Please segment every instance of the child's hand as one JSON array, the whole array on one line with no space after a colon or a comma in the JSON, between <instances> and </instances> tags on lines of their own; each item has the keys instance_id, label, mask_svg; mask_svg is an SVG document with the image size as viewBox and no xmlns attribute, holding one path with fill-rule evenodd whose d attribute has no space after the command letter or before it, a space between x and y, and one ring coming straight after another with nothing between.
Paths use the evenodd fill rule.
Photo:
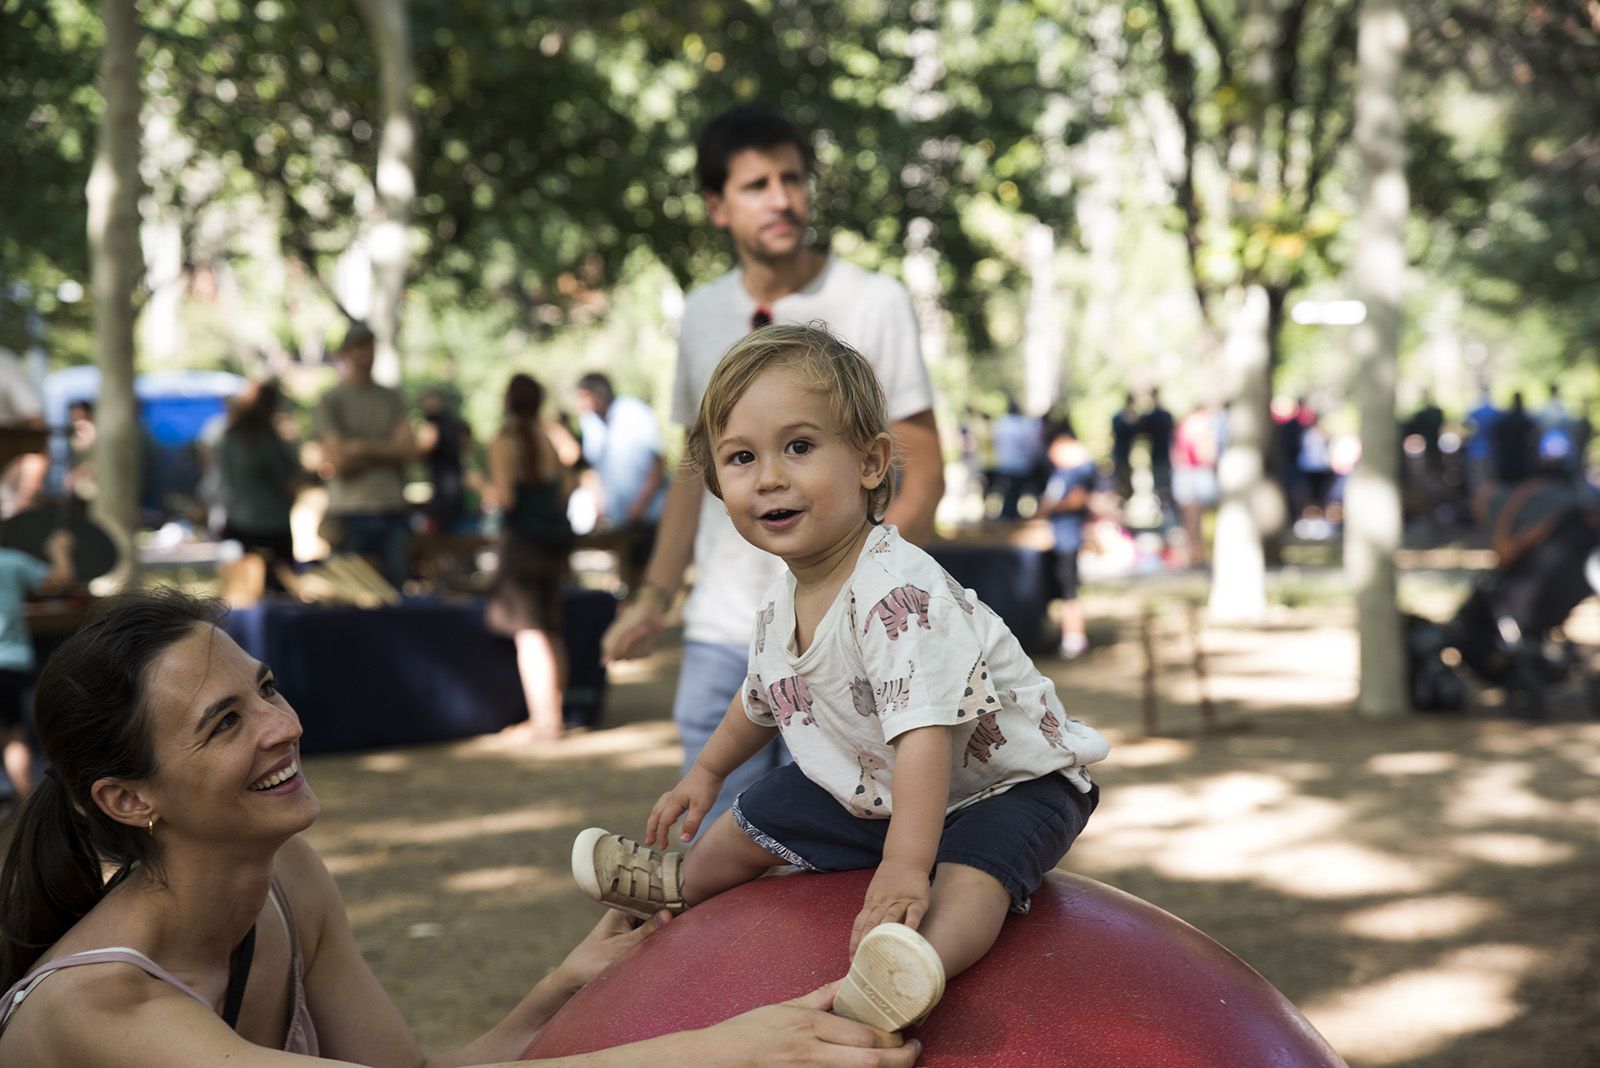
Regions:
<instances>
[{"instance_id":1,"label":"child's hand","mask_svg":"<svg viewBox=\"0 0 1600 1068\"><path fill-rule=\"evenodd\" d=\"M662 795L652 810L647 825L645 845L668 849L671 829L680 817L685 815L681 837L685 843L692 840L706 814L714 804L723 780L696 764L677 786Z\"/></svg>"},{"instance_id":2,"label":"child's hand","mask_svg":"<svg viewBox=\"0 0 1600 1068\"><path fill-rule=\"evenodd\" d=\"M862 909L856 919L851 932L850 952L853 956L862 938L873 928L882 923L899 922L916 930L927 910L929 897L929 873L912 866L887 860L879 865L869 886Z\"/></svg>"}]
</instances>

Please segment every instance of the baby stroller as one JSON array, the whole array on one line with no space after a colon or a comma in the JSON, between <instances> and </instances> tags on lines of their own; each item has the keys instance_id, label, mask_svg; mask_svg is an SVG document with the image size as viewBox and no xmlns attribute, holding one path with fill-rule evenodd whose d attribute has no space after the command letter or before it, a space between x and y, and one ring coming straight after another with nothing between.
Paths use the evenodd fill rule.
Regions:
<instances>
[{"instance_id":1,"label":"baby stroller","mask_svg":"<svg viewBox=\"0 0 1600 1068\"><path fill-rule=\"evenodd\" d=\"M1523 482L1491 496L1486 511L1499 561L1496 571L1469 595L1447 628L1449 644L1459 652L1462 662L1486 684L1506 690L1514 714L1539 719L1546 713L1547 689L1578 674L1584 676L1590 712L1600 711L1600 675L1591 670L1583 653L1570 641L1553 642L1551 632L1562 625L1579 603L1600 590L1600 498L1587 486L1543 478Z\"/></svg>"}]
</instances>

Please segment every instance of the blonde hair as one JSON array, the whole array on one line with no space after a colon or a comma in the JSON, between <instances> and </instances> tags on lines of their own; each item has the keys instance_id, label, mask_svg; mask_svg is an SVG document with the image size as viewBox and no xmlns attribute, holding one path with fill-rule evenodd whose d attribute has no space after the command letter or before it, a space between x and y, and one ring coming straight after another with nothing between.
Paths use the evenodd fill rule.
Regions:
<instances>
[{"instance_id":1,"label":"blonde hair","mask_svg":"<svg viewBox=\"0 0 1600 1068\"><path fill-rule=\"evenodd\" d=\"M855 448L865 449L881 434L889 434L886 398L873 368L855 349L819 324L800 325L774 323L753 331L729 350L715 369L702 398L698 414L686 440L684 461L700 472L708 489L720 499L713 452L715 439L723 431L735 405L761 374L780 367L798 372L807 387L829 400L840 435ZM875 522L881 521L893 494L894 462L878 486L868 491L868 516Z\"/></svg>"}]
</instances>

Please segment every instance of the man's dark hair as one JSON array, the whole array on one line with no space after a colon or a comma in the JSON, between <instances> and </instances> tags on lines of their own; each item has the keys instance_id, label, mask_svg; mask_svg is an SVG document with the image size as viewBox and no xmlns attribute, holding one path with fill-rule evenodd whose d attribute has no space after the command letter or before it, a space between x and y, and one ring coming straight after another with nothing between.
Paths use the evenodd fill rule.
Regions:
<instances>
[{"instance_id":1,"label":"man's dark hair","mask_svg":"<svg viewBox=\"0 0 1600 1068\"><path fill-rule=\"evenodd\" d=\"M342 353L351 349L374 343L374 334L370 327L364 322L356 321L349 328L337 351Z\"/></svg>"},{"instance_id":2,"label":"man's dark hair","mask_svg":"<svg viewBox=\"0 0 1600 1068\"><path fill-rule=\"evenodd\" d=\"M607 404L615 399L615 393L612 383L608 376L600 372L591 372L583 375L576 383L576 388L589 392Z\"/></svg>"},{"instance_id":3,"label":"man's dark hair","mask_svg":"<svg viewBox=\"0 0 1600 1068\"><path fill-rule=\"evenodd\" d=\"M710 122L703 130L697 142L696 175L702 192L721 193L727 182L729 160L739 152L752 149L765 152L784 145L793 145L799 150L807 174L813 167L813 154L809 141L791 121L779 111L767 105L745 104L729 109Z\"/></svg>"}]
</instances>

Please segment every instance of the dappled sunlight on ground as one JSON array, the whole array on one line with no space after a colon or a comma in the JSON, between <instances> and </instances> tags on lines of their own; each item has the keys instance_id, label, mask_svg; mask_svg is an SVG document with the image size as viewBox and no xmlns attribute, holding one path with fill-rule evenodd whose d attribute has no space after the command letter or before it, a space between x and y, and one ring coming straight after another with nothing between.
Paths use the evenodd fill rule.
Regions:
<instances>
[{"instance_id":1,"label":"dappled sunlight on ground","mask_svg":"<svg viewBox=\"0 0 1600 1068\"><path fill-rule=\"evenodd\" d=\"M1485 927L1504 911L1496 902L1465 894L1441 894L1393 901L1350 913L1342 924L1343 930L1356 937L1393 941L1426 941L1460 936Z\"/></svg>"},{"instance_id":2,"label":"dappled sunlight on ground","mask_svg":"<svg viewBox=\"0 0 1600 1068\"><path fill-rule=\"evenodd\" d=\"M1421 1055L1442 1051L1453 1041L1504 1025L1517 1017L1519 1010L1515 993L1520 980L1546 962L1542 953L1522 945L1487 944L1445 955L1430 966L1409 970L1338 994L1303 1008L1327 1039L1349 1059L1373 1065L1405 1065Z\"/></svg>"},{"instance_id":3,"label":"dappled sunlight on ground","mask_svg":"<svg viewBox=\"0 0 1600 1068\"><path fill-rule=\"evenodd\" d=\"M344 840L355 843L374 843L391 845L445 843L472 837L500 836L522 832L547 830L568 824L579 818L579 810L569 806L543 806L522 810L466 816L434 822L424 827L417 827L412 819L406 818L355 824L344 830Z\"/></svg>"}]
</instances>

